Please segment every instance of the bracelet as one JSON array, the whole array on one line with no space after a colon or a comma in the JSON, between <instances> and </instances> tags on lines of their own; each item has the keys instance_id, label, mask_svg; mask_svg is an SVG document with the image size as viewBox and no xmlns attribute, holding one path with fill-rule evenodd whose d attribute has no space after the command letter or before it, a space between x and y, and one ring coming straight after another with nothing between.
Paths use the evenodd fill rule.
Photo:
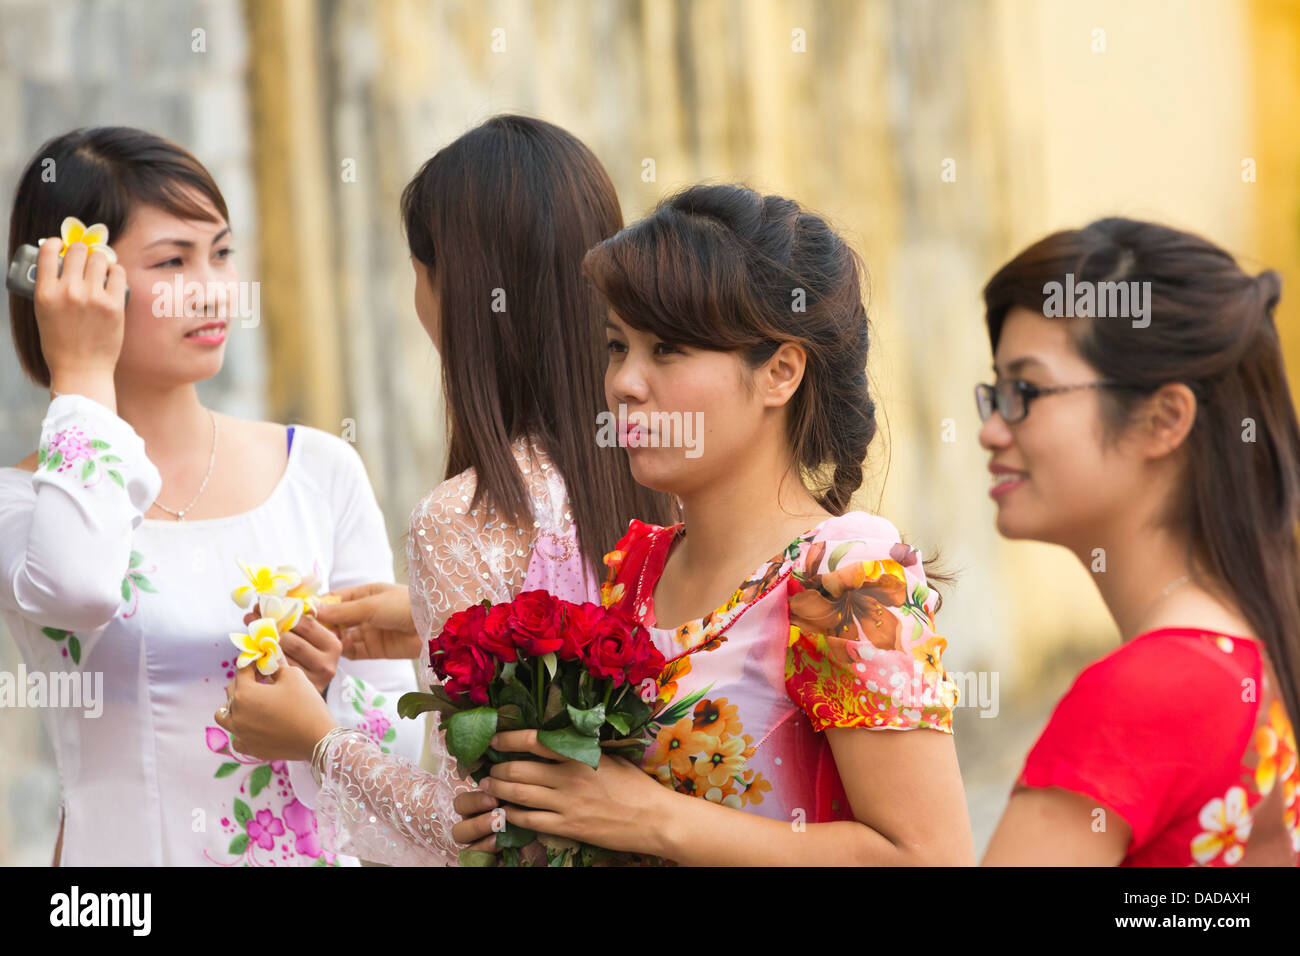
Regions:
<instances>
[{"instance_id":1,"label":"bracelet","mask_svg":"<svg viewBox=\"0 0 1300 956\"><path fill-rule=\"evenodd\" d=\"M346 734L356 734L364 736L361 732L350 728L336 726L326 733L315 745L310 763L310 767L313 779L318 787L322 786L323 776L323 761L330 744L336 737Z\"/></svg>"}]
</instances>

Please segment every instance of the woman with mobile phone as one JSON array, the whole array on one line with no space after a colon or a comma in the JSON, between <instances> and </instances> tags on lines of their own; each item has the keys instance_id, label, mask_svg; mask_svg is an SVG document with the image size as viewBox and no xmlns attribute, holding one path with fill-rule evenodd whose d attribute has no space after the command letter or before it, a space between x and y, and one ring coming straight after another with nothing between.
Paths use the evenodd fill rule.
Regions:
<instances>
[{"instance_id":1,"label":"woman with mobile phone","mask_svg":"<svg viewBox=\"0 0 1300 956\"><path fill-rule=\"evenodd\" d=\"M238 751L211 716L237 666L230 635L241 627L231 591L251 584L238 562L294 567L334 588L392 578L392 557L383 520L359 455L346 441L315 428L240 420L204 406L195 385L220 371L231 322L214 297L238 281L226 204L209 172L186 150L153 134L121 126L69 131L38 149L19 180L10 222L9 253L41 239L34 301L10 294L10 316L17 355L30 380L51 393L36 452L0 473L0 610L29 670L54 684L103 674L103 714L50 706L41 712L58 762L62 805L56 865L355 865L357 860L322 851L309 801L314 784L305 763L258 760ZM418 754L419 729L395 716L396 698L415 685L409 662L341 660L341 641L307 615L280 643L289 662L326 710L396 753ZM202 302L166 303L154 290L172 290L177 279L204 288ZM66 217L106 226L112 253L105 253L103 233L60 235Z\"/></svg>"}]
</instances>

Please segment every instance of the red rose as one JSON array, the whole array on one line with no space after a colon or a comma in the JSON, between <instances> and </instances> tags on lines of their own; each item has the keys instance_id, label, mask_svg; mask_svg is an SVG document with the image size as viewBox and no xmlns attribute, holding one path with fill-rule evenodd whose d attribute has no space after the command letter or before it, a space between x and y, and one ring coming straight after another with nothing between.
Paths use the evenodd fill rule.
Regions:
<instances>
[{"instance_id":1,"label":"red rose","mask_svg":"<svg viewBox=\"0 0 1300 956\"><path fill-rule=\"evenodd\" d=\"M560 603L555 597L543 590L533 590L521 594L511 602L509 624L516 646L525 653L539 657L559 650L563 643L561 635L562 616Z\"/></svg>"},{"instance_id":2,"label":"red rose","mask_svg":"<svg viewBox=\"0 0 1300 956\"><path fill-rule=\"evenodd\" d=\"M451 650L443 656L443 666L447 674L444 685L451 696L467 695L472 702L480 706L489 703L487 689L495 673L495 663L480 647L466 643Z\"/></svg>"},{"instance_id":3,"label":"red rose","mask_svg":"<svg viewBox=\"0 0 1300 956\"><path fill-rule=\"evenodd\" d=\"M484 620L482 632L479 636L479 645L488 653L503 662L512 662L517 660L517 652L510 626L511 610L510 606L505 604L497 604L488 609Z\"/></svg>"},{"instance_id":4,"label":"red rose","mask_svg":"<svg viewBox=\"0 0 1300 956\"><path fill-rule=\"evenodd\" d=\"M565 660L582 660L587 647L595 635L597 625L607 614L600 605L590 602L576 604L565 602L564 622L561 634L562 644L558 652L559 658Z\"/></svg>"},{"instance_id":5,"label":"red rose","mask_svg":"<svg viewBox=\"0 0 1300 956\"><path fill-rule=\"evenodd\" d=\"M646 630L639 627L633 632L633 643L637 652L627 669L627 680L634 685L639 685L647 679L658 679L666 665L666 659L654 644Z\"/></svg>"},{"instance_id":6,"label":"red rose","mask_svg":"<svg viewBox=\"0 0 1300 956\"><path fill-rule=\"evenodd\" d=\"M640 664L645 654L644 642L634 636L632 623L618 614L607 612L595 627L593 637L586 650L585 661L593 677L610 679L615 687L620 686L628 676L629 669L641 670Z\"/></svg>"}]
</instances>

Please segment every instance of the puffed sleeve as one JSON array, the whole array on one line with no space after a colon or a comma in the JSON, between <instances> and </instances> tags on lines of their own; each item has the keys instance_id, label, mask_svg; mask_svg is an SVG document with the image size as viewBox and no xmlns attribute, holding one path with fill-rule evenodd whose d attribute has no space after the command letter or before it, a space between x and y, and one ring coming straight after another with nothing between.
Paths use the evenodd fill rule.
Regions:
<instances>
[{"instance_id":1,"label":"puffed sleeve","mask_svg":"<svg viewBox=\"0 0 1300 956\"><path fill-rule=\"evenodd\" d=\"M83 667L104 627L116 616L122 601L123 582L132 566L132 537L161 488L161 476L146 456L144 443L131 426L100 403L78 394L56 396L43 419L35 474L12 481L8 474L0 494L0 604L42 627L48 635L75 633L78 661Z\"/></svg>"},{"instance_id":2,"label":"puffed sleeve","mask_svg":"<svg viewBox=\"0 0 1300 956\"><path fill-rule=\"evenodd\" d=\"M941 658L947 641L935 632L931 596L918 553L902 543L894 527L883 518L857 512L827 520L814 534L797 542L787 586L789 606L789 637L785 675L787 692L808 716L815 730L837 727L904 730L927 728L949 733L959 691L943 669Z\"/></svg>"},{"instance_id":3,"label":"puffed sleeve","mask_svg":"<svg viewBox=\"0 0 1300 956\"><path fill-rule=\"evenodd\" d=\"M321 471L334 522L333 561L329 582L331 590L367 583L394 581L393 558L382 513L359 455L351 445L336 436L304 428L297 439L311 443L302 450L323 462L329 460L334 467ZM411 662L394 660L353 660L340 657L335 676L327 689L326 700L338 725L359 731L374 741L381 752L419 758L422 736L421 722L398 718L397 702L403 694L416 689L415 672ZM317 802L317 789L306 763L290 762L289 771L296 795L310 807Z\"/></svg>"},{"instance_id":4,"label":"puffed sleeve","mask_svg":"<svg viewBox=\"0 0 1300 956\"><path fill-rule=\"evenodd\" d=\"M1259 658L1255 654L1243 670L1251 646L1222 638L1228 651L1206 635L1154 632L1138 637L1085 669L1059 702L1029 754L1015 787L1057 787L1087 796L1119 814L1133 831L1128 852L1136 851L1177 818L1195 816L1207 799L1224 796L1239 774L1241 756L1248 747L1259 704L1244 689L1260 687Z\"/></svg>"}]
</instances>

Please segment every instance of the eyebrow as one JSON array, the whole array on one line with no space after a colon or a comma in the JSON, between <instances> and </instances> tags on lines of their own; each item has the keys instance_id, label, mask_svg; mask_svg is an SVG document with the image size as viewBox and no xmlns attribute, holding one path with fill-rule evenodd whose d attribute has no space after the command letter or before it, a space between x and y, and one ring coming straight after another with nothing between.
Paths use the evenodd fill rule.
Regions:
<instances>
[{"instance_id":1,"label":"eyebrow","mask_svg":"<svg viewBox=\"0 0 1300 956\"><path fill-rule=\"evenodd\" d=\"M161 238L143 247L147 250L159 245L168 244L172 244L187 249L192 248L196 245L193 241L189 240L174 238ZM226 226L210 241L214 244L219 241L230 233L230 227Z\"/></svg>"},{"instance_id":2,"label":"eyebrow","mask_svg":"<svg viewBox=\"0 0 1300 956\"><path fill-rule=\"evenodd\" d=\"M1040 360L1032 356L1026 356L1016 359L1008 363L1005 374L1010 377L1022 371L1029 366L1047 367ZM998 371L996 363L993 364L993 370L995 374L1003 374Z\"/></svg>"}]
</instances>

